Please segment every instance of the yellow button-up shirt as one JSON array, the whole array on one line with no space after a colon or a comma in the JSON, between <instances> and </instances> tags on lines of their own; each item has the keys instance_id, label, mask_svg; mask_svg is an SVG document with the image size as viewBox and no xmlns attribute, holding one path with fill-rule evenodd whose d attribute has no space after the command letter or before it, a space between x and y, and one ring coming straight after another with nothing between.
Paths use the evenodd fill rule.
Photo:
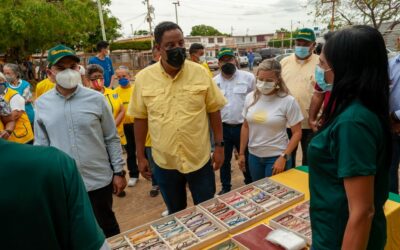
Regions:
<instances>
[{"instance_id":1,"label":"yellow button-up shirt","mask_svg":"<svg viewBox=\"0 0 400 250\"><path fill-rule=\"evenodd\" d=\"M184 173L194 172L204 166L210 160L210 144L208 114L219 111L226 104L226 100L212 79L201 65L186 60L180 72L173 78L165 72L160 62L147 67L136 76L135 90L132 95L128 113L139 119L148 119L148 127L152 143L152 149L153 157L157 165L165 169L174 169Z\"/></svg>"},{"instance_id":2,"label":"yellow button-up shirt","mask_svg":"<svg viewBox=\"0 0 400 250\"><path fill-rule=\"evenodd\" d=\"M295 98L299 105L301 109L304 119L302 122L302 129L309 129L308 119L309 115L309 109L311 102L312 96L314 92L315 78L315 70L316 66L319 62L319 56L314 54L306 60L297 60L294 54L285 58L281 61L282 71L282 78L289 90L291 95Z\"/></svg>"}]
</instances>

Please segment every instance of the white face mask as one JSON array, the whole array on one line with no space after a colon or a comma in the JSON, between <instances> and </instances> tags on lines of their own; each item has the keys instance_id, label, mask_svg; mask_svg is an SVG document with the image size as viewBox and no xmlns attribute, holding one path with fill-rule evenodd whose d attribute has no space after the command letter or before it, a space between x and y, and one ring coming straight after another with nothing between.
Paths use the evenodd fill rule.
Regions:
<instances>
[{"instance_id":1,"label":"white face mask","mask_svg":"<svg viewBox=\"0 0 400 250\"><path fill-rule=\"evenodd\" d=\"M257 81L256 86L257 88L262 94L267 95L271 93L276 89L277 89L276 83L272 81L273 82L269 82L258 80Z\"/></svg>"},{"instance_id":2,"label":"white face mask","mask_svg":"<svg viewBox=\"0 0 400 250\"><path fill-rule=\"evenodd\" d=\"M80 85L82 84L81 75L79 71L71 69L67 68L69 69L66 69L57 73L55 79L56 77L56 83L65 89L70 89L75 88L79 83Z\"/></svg>"}]
</instances>

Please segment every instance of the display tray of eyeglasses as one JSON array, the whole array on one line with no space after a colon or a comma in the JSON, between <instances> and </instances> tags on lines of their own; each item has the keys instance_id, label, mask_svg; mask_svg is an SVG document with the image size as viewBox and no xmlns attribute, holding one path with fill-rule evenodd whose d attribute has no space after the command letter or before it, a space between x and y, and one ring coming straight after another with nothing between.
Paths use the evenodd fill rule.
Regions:
<instances>
[{"instance_id":1,"label":"display tray of eyeglasses","mask_svg":"<svg viewBox=\"0 0 400 250\"><path fill-rule=\"evenodd\" d=\"M192 207L179 212L164 218L134 229L128 231L117 236L112 237L108 241L112 250L120 250L131 249L140 250L189 249L201 249L228 236L228 232L226 228L201 209L197 207Z\"/></svg>"},{"instance_id":2,"label":"display tray of eyeglasses","mask_svg":"<svg viewBox=\"0 0 400 250\"><path fill-rule=\"evenodd\" d=\"M312 237L311 224L310 219L309 206L310 208L309 200L300 204L288 211L274 218L269 221L269 225L275 229L279 228L287 230L292 232L298 235L306 240L307 244L311 245Z\"/></svg>"},{"instance_id":3,"label":"display tray of eyeglasses","mask_svg":"<svg viewBox=\"0 0 400 250\"><path fill-rule=\"evenodd\" d=\"M200 204L200 206L216 219L228 228L230 233L235 233L250 225L262 220L276 212L285 208L303 199L304 199L304 194L272 180L267 178L250 184Z\"/></svg>"},{"instance_id":4,"label":"display tray of eyeglasses","mask_svg":"<svg viewBox=\"0 0 400 250\"><path fill-rule=\"evenodd\" d=\"M208 250L248 250L250 249L246 247L239 242L233 239L229 239L225 241L224 241L217 245L207 249Z\"/></svg>"}]
</instances>

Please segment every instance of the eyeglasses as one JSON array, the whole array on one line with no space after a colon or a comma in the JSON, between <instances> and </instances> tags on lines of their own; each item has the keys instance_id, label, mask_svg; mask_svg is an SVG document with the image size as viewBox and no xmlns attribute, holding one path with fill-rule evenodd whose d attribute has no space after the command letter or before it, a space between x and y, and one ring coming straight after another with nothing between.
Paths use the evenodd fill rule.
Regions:
<instances>
[{"instance_id":1,"label":"eyeglasses","mask_svg":"<svg viewBox=\"0 0 400 250\"><path fill-rule=\"evenodd\" d=\"M178 219L184 223L185 223L184 221L188 219L197 214L197 213L198 212L194 211L192 212L191 212L177 216Z\"/></svg>"},{"instance_id":2,"label":"eyeglasses","mask_svg":"<svg viewBox=\"0 0 400 250\"><path fill-rule=\"evenodd\" d=\"M234 208L239 208L244 206L248 204L248 201L247 200L243 200L237 203L232 205Z\"/></svg>"},{"instance_id":3,"label":"eyeglasses","mask_svg":"<svg viewBox=\"0 0 400 250\"><path fill-rule=\"evenodd\" d=\"M178 250L184 249L192 245L193 245L198 242L198 240L194 238L191 238L183 242L179 243L175 246L172 248Z\"/></svg>"},{"instance_id":4,"label":"eyeglasses","mask_svg":"<svg viewBox=\"0 0 400 250\"><path fill-rule=\"evenodd\" d=\"M282 204L280 203L282 202L277 199L273 199L269 201L262 204L260 205L264 208L267 209L271 209L277 206L277 205Z\"/></svg>"},{"instance_id":5,"label":"eyeglasses","mask_svg":"<svg viewBox=\"0 0 400 250\"><path fill-rule=\"evenodd\" d=\"M294 216L289 214L290 215L287 215L281 218L277 221L278 223L283 225L285 223L290 220L294 218Z\"/></svg>"},{"instance_id":6,"label":"eyeglasses","mask_svg":"<svg viewBox=\"0 0 400 250\"><path fill-rule=\"evenodd\" d=\"M167 241L170 246L175 245L185 240L193 237L192 233L191 233L187 231L185 232L177 235L168 239L165 240Z\"/></svg>"},{"instance_id":7,"label":"eyeglasses","mask_svg":"<svg viewBox=\"0 0 400 250\"><path fill-rule=\"evenodd\" d=\"M183 222L183 223L187 225L188 224L190 224L197 221L198 220L204 217L204 214L200 213L197 214L189 218Z\"/></svg>"},{"instance_id":8,"label":"eyeglasses","mask_svg":"<svg viewBox=\"0 0 400 250\"><path fill-rule=\"evenodd\" d=\"M195 221L191 223L185 224L189 229L191 229L197 227L197 226L202 224L208 221L208 219L206 218L202 218L200 219Z\"/></svg>"},{"instance_id":9,"label":"eyeglasses","mask_svg":"<svg viewBox=\"0 0 400 250\"><path fill-rule=\"evenodd\" d=\"M260 191L260 192L256 194L256 195L251 198L254 202L259 203L261 203L271 198L271 197L264 192Z\"/></svg>"},{"instance_id":10,"label":"eyeglasses","mask_svg":"<svg viewBox=\"0 0 400 250\"><path fill-rule=\"evenodd\" d=\"M222 209L217 212L213 213L214 215L218 217L219 216L225 213L231 209L228 207L226 207Z\"/></svg>"},{"instance_id":11,"label":"eyeglasses","mask_svg":"<svg viewBox=\"0 0 400 250\"><path fill-rule=\"evenodd\" d=\"M158 232L160 232L160 230L162 230L175 224L176 224L176 220L175 219L171 219L173 220L168 221L165 223L153 226L155 227Z\"/></svg>"},{"instance_id":12,"label":"eyeglasses","mask_svg":"<svg viewBox=\"0 0 400 250\"><path fill-rule=\"evenodd\" d=\"M99 76L97 77L90 77L89 79L90 81L101 80L99 79L103 80L105 78L103 76Z\"/></svg>"},{"instance_id":13,"label":"eyeglasses","mask_svg":"<svg viewBox=\"0 0 400 250\"><path fill-rule=\"evenodd\" d=\"M222 245L218 245L218 250L239 250L239 248L236 244L231 241L229 241L229 242Z\"/></svg>"},{"instance_id":14,"label":"eyeglasses","mask_svg":"<svg viewBox=\"0 0 400 250\"><path fill-rule=\"evenodd\" d=\"M185 228L183 227L180 227L176 228L162 235L162 237L166 239L179 234L184 231L185 231Z\"/></svg>"},{"instance_id":15,"label":"eyeglasses","mask_svg":"<svg viewBox=\"0 0 400 250\"><path fill-rule=\"evenodd\" d=\"M153 230L149 229L146 229L141 231L132 233L133 234L128 235L129 240L134 244L136 244L146 240L150 238L152 238L156 236L155 232Z\"/></svg>"},{"instance_id":16,"label":"eyeglasses","mask_svg":"<svg viewBox=\"0 0 400 250\"><path fill-rule=\"evenodd\" d=\"M288 192L282 195L278 196L280 198L286 200L288 200L298 195L297 194L296 192L292 190L293 191L288 191Z\"/></svg>"},{"instance_id":17,"label":"eyeglasses","mask_svg":"<svg viewBox=\"0 0 400 250\"><path fill-rule=\"evenodd\" d=\"M255 188L251 187L249 188L248 188L240 192L240 194L245 195L245 196L253 191L254 189Z\"/></svg>"},{"instance_id":18,"label":"eyeglasses","mask_svg":"<svg viewBox=\"0 0 400 250\"><path fill-rule=\"evenodd\" d=\"M225 222L229 227L233 227L244 222L248 220L248 219L239 215L235 217L230 220Z\"/></svg>"},{"instance_id":19,"label":"eyeglasses","mask_svg":"<svg viewBox=\"0 0 400 250\"><path fill-rule=\"evenodd\" d=\"M153 245L158 242L162 242L161 241L158 237L154 238L153 238L143 242L139 244L134 246L136 250L137 249L143 249L149 246Z\"/></svg>"},{"instance_id":20,"label":"eyeglasses","mask_svg":"<svg viewBox=\"0 0 400 250\"><path fill-rule=\"evenodd\" d=\"M252 218L264 212L264 210L262 208L258 207L254 207L254 208L244 214L250 218Z\"/></svg>"},{"instance_id":21,"label":"eyeglasses","mask_svg":"<svg viewBox=\"0 0 400 250\"><path fill-rule=\"evenodd\" d=\"M202 238L209 235L214 232L219 231L219 228L214 226L210 226L212 227L209 227L195 234L200 238Z\"/></svg>"},{"instance_id":22,"label":"eyeglasses","mask_svg":"<svg viewBox=\"0 0 400 250\"><path fill-rule=\"evenodd\" d=\"M214 214L220 210L226 207L227 206L223 203L218 203L218 202L208 207L207 208L208 211Z\"/></svg>"},{"instance_id":23,"label":"eyeglasses","mask_svg":"<svg viewBox=\"0 0 400 250\"><path fill-rule=\"evenodd\" d=\"M236 214L236 212L232 210L228 211L227 213L220 215L222 216L218 218L223 221L228 219L234 215Z\"/></svg>"}]
</instances>

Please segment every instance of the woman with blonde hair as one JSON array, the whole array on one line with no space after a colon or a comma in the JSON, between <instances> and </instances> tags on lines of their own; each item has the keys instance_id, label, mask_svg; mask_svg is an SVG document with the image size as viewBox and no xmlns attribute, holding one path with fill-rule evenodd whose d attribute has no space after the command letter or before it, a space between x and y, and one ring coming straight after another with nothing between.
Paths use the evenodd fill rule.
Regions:
<instances>
[{"instance_id":1,"label":"woman with blonde hair","mask_svg":"<svg viewBox=\"0 0 400 250\"><path fill-rule=\"evenodd\" d=\"M269 59L263 61L259 66L256 75L257 80L256 89L247 95L243 112L245 119L241 131L241 139L239 164L243 172L245 164L245 150L248 145L249 151L249 168L253 181L261 179L284 171L290 164L292 151L297 147L302 135L301 128L301 121L304 119L299 106L295 98L290 95L288 89L282 79L281 74L281 66L279 62L273 59ZM286 130L289 126L293 134L292 138L289 141Z\"/></svg>"}]
</instances>

